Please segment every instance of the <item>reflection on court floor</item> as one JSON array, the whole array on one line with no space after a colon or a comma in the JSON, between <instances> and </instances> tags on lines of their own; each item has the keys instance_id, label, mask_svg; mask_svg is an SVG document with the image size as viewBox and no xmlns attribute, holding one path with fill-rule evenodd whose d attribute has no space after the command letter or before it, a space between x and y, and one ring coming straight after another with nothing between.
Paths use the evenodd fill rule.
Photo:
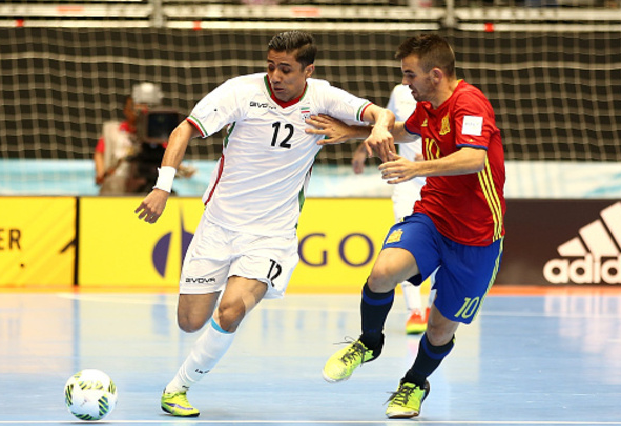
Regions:
<instances>
[{"instance_id":1,"label":"reflection on court floor","mask_svg":"<svg viewBox=\"0 0 621 426\"><path fill-rule=\"evenodd\" d=\"M329 385L320 375L324 363L346 336L357 337L359 329L358 295L288 295L282 300L264 301L243 323L227 356L188 395L193 404L203 412L197 419L181 420L167 416L158 408L161 391L180 365L198 335L181 333L176 324L176 294L0 293L0 382L4 397L0 398L0 424L64 424L77 421L63 406L63 384L72 373L88 367L106 371L119 386L119 404L104 422L109 424L344 425L621 425L621 293L565 294L557 292L541 296L488 296L482 312L472 325L458 329L455 349L431 378L431 392L418 419L405 421L386 420L384 403L411 364L418 346L418 337L404 335L406 313L402 299L397 299L388 321L386 346L380 358L357 369L350 381Z\"/></svg>"}]
</instances>

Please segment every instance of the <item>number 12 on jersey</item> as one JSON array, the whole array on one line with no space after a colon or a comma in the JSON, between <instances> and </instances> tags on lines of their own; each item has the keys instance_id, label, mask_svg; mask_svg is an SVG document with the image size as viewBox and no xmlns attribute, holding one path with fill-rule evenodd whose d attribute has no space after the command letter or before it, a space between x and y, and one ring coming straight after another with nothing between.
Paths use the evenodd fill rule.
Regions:
<instances>
[{"instance_id":1,"label":"number 12 on jersey","mask_svg":"<svg viewBox=\"0 0 621 426\"><path fill-rule=\"evenodd\" d=\"M292 136L293 136L294 128L292 124L288 123L284 125L284 132L288 132L282 141L277 145L284 148L291 148L291 144L288 143ZM274 122L272 125L274 131L271 143L271 146L276 146L278 139L279 132L282 125L282 122Z\"/></svg>"}]
</instances>

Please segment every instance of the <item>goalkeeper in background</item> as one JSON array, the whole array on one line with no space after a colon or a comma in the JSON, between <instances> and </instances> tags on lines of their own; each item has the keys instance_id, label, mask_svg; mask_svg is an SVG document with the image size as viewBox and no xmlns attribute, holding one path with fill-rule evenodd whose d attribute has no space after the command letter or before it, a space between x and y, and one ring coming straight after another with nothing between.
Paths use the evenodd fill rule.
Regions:
<instances>
[{"instance_id":1,"label":"goalkeeper in background","mask_svg":"<svg viewBox=\"0 0 621 426\"><path fill-rule=\"evenodd\" d=\"M226 353L242 320L264 298L282 298L298 259L297 222L303 204L313 162L321 147L322 136L309 133L306 121L311 115L330 114L349 123L375 124L366 142L368 149L377 149L385 161L394 144L390 130L394 122L394 113L330 85L327 81L312 79L317 48L311 34L291 30L274 36L267 47L267 71L230 79L205 96L194 108L188 118L171 133L156 185L136 210L138 218L154 224L164 211L176 169L180 164L190 139L198 136L205 138L227 126L222 155L203 198L206 208L186 254L182 268L178 309L178 324L185 332L194 332L205 328L177 373L165 388L161 400L162 410L175 416L186 417L199 416L199 411L190 404L186 395L191 386L205 376Z\"/></svg>"},{"instance_id":2,"label":"goalkeeper in background","mask_svg":"<svg viewBox=\"0 0 621 426\"><path fill-rule=\"evenodd\" d=\"M394 290L401 281L419 282L435 273L434 296L426 333L421 336L417 355L412 366L401 379L398 388L389 399L386 414L388 418L408 418L418 416L424 399L429 395L430 389L428 378L453 349L456 331L460 323L469 324L474 320L488 291L494 282L501 262L503 247L505 202L503 193L505 178L503 146L492 105L479 89L456 77L454 52L449 43L437 34L425 34L405 40L397 49L396 58L401 61L402 83L408 85L417 103L416 111L404 122L396 122L392 132L396 142L411 142L413 134L422 136L424 161L410 161L391 152L389 161L378 166L383 178L393 185L421 176L427 177L427 182L421 191L421 198L415 205L413 214L390 229L362 292L360 304L362 333L357 340L328 359L322 374L328 382L347 380L357 367L378 357L384 344L384 326L394 299ZM325 117L313 117L310 122L331 141L364 137L369 134L370 128L337 126Z\"/></svg>"},{"instance_id":3,"label":"goalkeeper in background","mask_svg":"<svg viewBox=\"0 0 621 426\"><path fill-rule=\"evenodd\" d=\"M415 286L406 281L400 283L402 291L409 314L406 324L406 334L420 334L426 331L428 318L430 309L426 302L421 299L421 288L425 285L429 285L430 280L426 280L423 284ZM395 221L400 221L413 213L414 203L420 199L420 191L425 182L425 177L416 177L412 179L394 186L392 198ZM411 91L407 85L400 84L395 86L391 93L387 107L394 113L397 121L404 121L412 115L416 106L416 102L412 95ZM398 144L399 155L411 161L416 161L416 156L422 156L421 140L418 135L413 142ZM354 153L352 160L352 166L355 173L360 175L364 170L367 154L364 144L360 144Z\"/></svg>"}]
</instances>

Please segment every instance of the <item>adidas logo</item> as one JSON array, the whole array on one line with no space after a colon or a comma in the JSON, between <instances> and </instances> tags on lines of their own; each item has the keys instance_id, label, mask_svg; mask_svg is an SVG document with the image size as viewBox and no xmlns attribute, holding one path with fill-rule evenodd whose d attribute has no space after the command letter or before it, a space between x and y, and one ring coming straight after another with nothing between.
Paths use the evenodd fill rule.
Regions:
<instances>
[{"instance_id":1,"label":"adidas logo","mask_svg":"<svg viewBox=\"0 0 621 426\"><path fill-rule=\"evenodd\" d=\"M601 218L581 228L578 236L558 246L558 252L561 258L551 259L544 265L543 272L544 278L549 282L555 284L563 284L571 282L578 284L621 284L621 202L617 202L601 211Z\"/></svg>"}]
</instances>

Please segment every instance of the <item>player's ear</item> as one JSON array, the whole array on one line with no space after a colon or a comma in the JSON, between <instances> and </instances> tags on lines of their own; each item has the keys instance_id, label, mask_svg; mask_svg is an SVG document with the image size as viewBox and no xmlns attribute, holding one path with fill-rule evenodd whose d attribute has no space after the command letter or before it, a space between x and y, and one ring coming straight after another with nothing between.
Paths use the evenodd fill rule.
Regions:
<instances>
[{"instance_id":1,"label":"player's ear","mask_svg":"<svg viewBox=\"0 0 621 426\"><path fill-rule=\"evenodd\" d=\"M305 77L308 78L311 76L315 69L314 64L309 64L305 69Z\"/></svg>"},{"instance_id":2,"label":"player's ear","mask_svg":"<svg viewBox=\"0 0 621 426\"><path fill-rule=\"evenodd\" d=\"M436 84L440 82L444 75L443 71L439 68L435 67L437 68L433 68L430 73L433 80Z\"/></svg>"}]
</instances>

